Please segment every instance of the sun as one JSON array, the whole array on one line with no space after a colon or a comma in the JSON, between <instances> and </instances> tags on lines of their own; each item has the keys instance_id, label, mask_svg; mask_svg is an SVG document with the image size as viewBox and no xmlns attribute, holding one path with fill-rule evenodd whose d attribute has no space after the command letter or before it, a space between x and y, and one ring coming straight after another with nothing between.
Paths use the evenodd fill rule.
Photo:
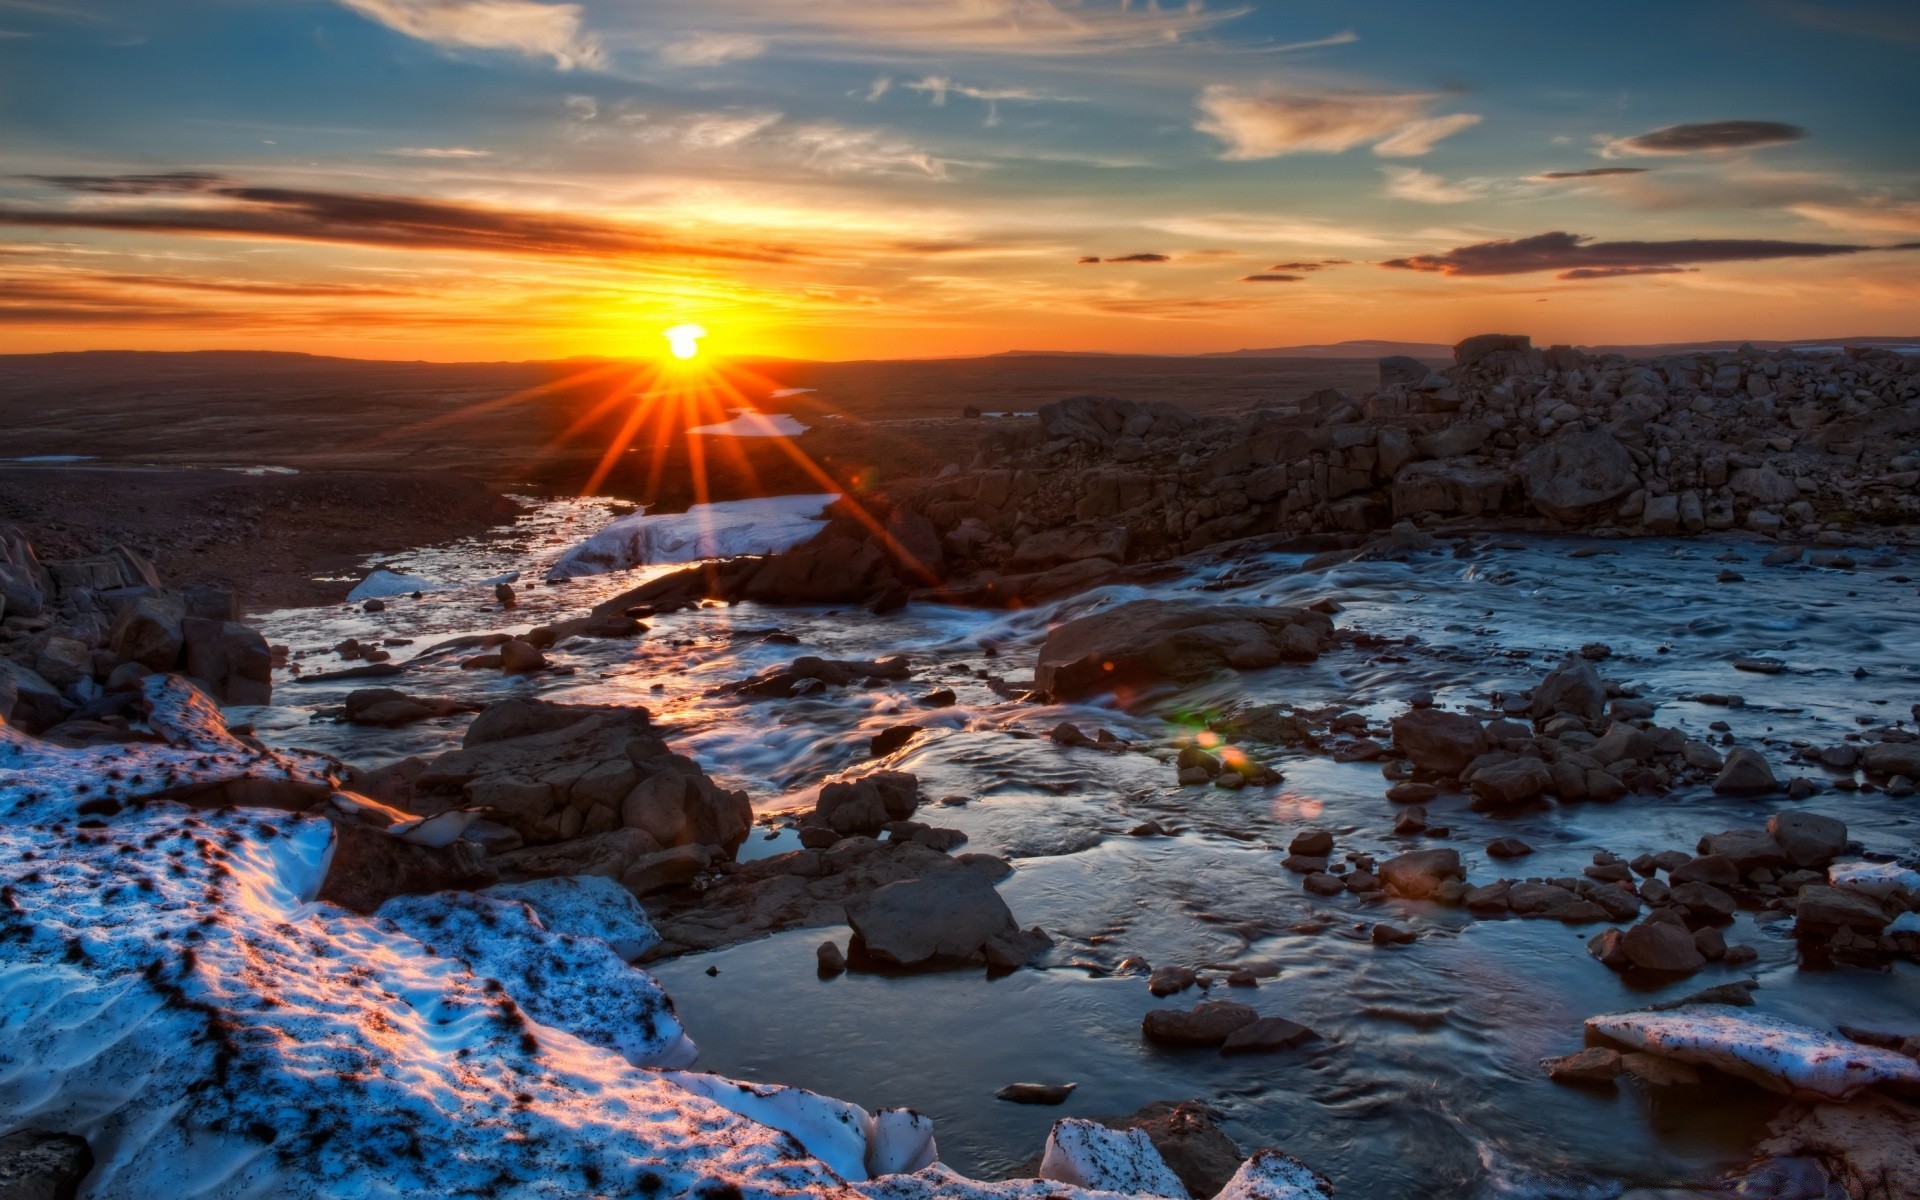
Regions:
<instances>
[{"instance_id":1,"label":"sun","mask_svg":"<svg viewBox=\"0 0 1920 1200\"><path fill-rule=\"evenodd\" d=\"M671 354L677 359L688 360L695 358L700 352L699 340L707 336L708 330L697 324L680 324L663 331L663 337L667 340Z\"/></svg>"}]
</instances>

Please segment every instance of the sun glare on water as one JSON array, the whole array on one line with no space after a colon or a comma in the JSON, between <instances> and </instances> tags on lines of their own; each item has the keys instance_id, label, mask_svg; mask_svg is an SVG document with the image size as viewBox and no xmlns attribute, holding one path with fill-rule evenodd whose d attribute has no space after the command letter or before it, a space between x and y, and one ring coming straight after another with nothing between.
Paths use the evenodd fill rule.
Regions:
<instances>
[{"instance_id":1,"label":"sun glare on water","mask_svg":"<svg viewBox=\"0 0 1920 1200\"><path fill-rule=\"evenodd\" d=\"M665 330L662 334L668 343L671 354L677 359L688 360L695 358L700 352L699 340L707 335L707 329L697 324L681 324Z\"/></svg>"}]
</instances>

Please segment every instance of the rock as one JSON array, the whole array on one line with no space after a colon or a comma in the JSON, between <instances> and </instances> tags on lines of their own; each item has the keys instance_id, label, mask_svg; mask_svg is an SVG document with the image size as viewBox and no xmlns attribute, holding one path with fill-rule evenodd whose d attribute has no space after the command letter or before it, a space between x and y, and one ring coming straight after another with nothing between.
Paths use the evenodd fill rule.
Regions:
<instances>
[{"instance_id":1,"label":"rock","mask_svg":"<svg viewBox=\"0 0 1920 1200\"><path fill-rule=\"evenodd\" d=\"M1310 661L1328 645L1333 627L1325 615L1308 609L1215 605L1156 600L1137 600L1070 621L1051 630L1042 646L1035 672L1035 689L1061 701L1166 682L1186 682L1205 677L1227 666L1230 654L1250 644L1269 644L1287 661Z\"/></svg>"},{"instance_id":2,"label":"rock","mask_svg":"<svg viewBox=\"0 0 1920 1200\"><path fill-rule=\"evenodd\" d=\"M0 1200L74 1200L82 1183L94 1167L94 1158L86 1139L77 1136L27 1128L0 1136Z\"/></svg>"},{"instance_id":3,"label":"rock","mask_svg":"<svg viewBox=\"0 0 1920 1200\"><path fill-rule=\"evenodd\" d=\"M1722 856L1729 860L1738 875L1743 876L1757 869L1777 869L1785 867L1788 861L1785 851L1769 832L1759 829L1737 829L1704 836L1698 844L1702 854ZM1844 837L1841 844L1844 849Z\"/></svg>"},{"instance_id":4,"label":"rock","mask_svg":"<svg viewBox=\"0 0 1920 1200\"><path fill-rule=\"evenodd\" d=\"M27 733L38 734L63 722L73 713L74 707L50 682L28 667L6 657L0 657L0 718L8 721Z\"/></svg>"},{"instance_id":5,"label":"rock","mask_svg":"<svg viewBox=\"0 0 1920 1200\"><path fill-rule=\"evenodd\" d=\"M1194 985L1196 974L1192 968L1183 966L1163 966L1153 970L1148 979L1148 989L1151 994L1158 997L1174 994Z\"/></svg>"},{"instance_id":6,"label":"rock","mask_svg":"<svg viewBox=\"0 0 1920 1200\"><path fill-rule=\"evenodd\" d=\"M1551 671L1534 691L1529 710L1534 721L1542 721L1556 714L1565 713L1589 722L1597 721L1602 717L1607 698L1604 684L1590 662L1580 656L1570 656Z\"/></svg>"},{"instance_id":7,"label":"rock","mask_svg":"<svg viewBox=\"0 0 1920 1200\"><path fill-rule=\"evenodd\" d=\"M1630 1052L1622 1055L1622 1064L1625 1071L1646 1086L1657 1088L1697 1086L1702 1082L1698 1071L1686 1064L1656 1055L1642 1052Z\"/></svg>"},{"instance_id":8,"label":"rock","mask_svg":"<svg viewBox=\"0 0 1920 1200\"><path fill-rule=\"evenodd\" d=\"M1326 1178L1314 1172L1298 1159L1275 1150L1260 1149L1249 1158L1214 1200L1333 1200L1333 1186Z\"/></svg>"},{"instance_id":9,"label":"rock","mask_svg":"<svg viewBox=\"0 0 1920 1200\"><path fill-rule=\"evenodd\" d=\"M1529 502L1547 517L1566 522L1577 522L1611 507L1641 484L1628 449L1609 433L1571 428L1527 454L1515 467L1523 481Z\"/></svg>"},{"instance_id":10,"label":"rock","mask_svg":"<svg viewBox=\"0 0 1920 1200\"><path fill-rule=\"evenodd\" d=\"M1805 868L1824 868L1846 848L1848 834L1845 822L1824 815L1801 811L1784 811L1773 814L1768 820L1767 831L1794 866Z\"/></svg>"},{"instance_id":11,"label":"rock","mask_svg":"<svg viewBox=\"0 0 1920 1200\"><path fill-rule=\"evenodd\" d=\"M1391 491L1393 516L1397 519L1425 514L1476 516L1498 510L1504 500L1509 482L1508 472L1494 466L1481 464L1470 458L1414 462L1402 468L1394 478Z\"/></svg>"},{"instance_id":12,"label":"rock","mask_svg":"<svg viewBox=\"0 0 1920 1200\"><path fill-rule=\"evenodd\" d=\"M1861 765L1869 774L1881 776L1904 776L1910 779L1920 779L1920 742L1881 742L1867 746L1861 754Z\"/></svg>"},{"instance_id":13,"label":"rock","mask_svg":"<svg viewBox=\"0 0 1920 1200\"><path fill-rule=\"evenodd\" d=\"M1382 357L1378 361L1380 386L1384 389L1398 386L1413 387L1424 381L1431 372L1425 364L1410 356L1394 355Z\"/></svg>"},{"instance_id":14,"label":"rock","mask_svg":"<svg viewBox=\"0 0 1920 1200\"><path fill-rule=\"evenodd\" d=\"M1551 1080L1558 1082L1593 1084L1611 1084L1623 1070L1622 1057L1617 1051L1602 1047L1590 1047L1571 1055L1541 1060Z\"/></svg>"},{"instance_id":15,"label":"rock","mask_svg":"<svg viewBox=\"0 0 1920 1200\"><path fill-rule=\"evenodd\" d=\"M1265 1016L1236 1028L1226 1039L1221 1048L1222 1054L1268 1052L1289 1048L1317 1039L1319 1035L1308 1027L1279 1016Z\"/></svg>"},{"instance_id":16,"label":"rock","mask_svg":"<svg viewBox=\"0 0 1920 1200\"><path fill-rule=\"evenodd\" d=\"M1879 903L1870 897L1854 892L1821 885L1810 885L1800 889L1795 907L1796 931L1827 932L1844 927L1877 933L1886 927L1890 919Z\"/></svg>"},{"instance_id":17,"label":"rock","mask_svg":"<svg viewBox=\"0 0 1920 1200\"><path fill-rule=\"evenodd\" d=\"M1705 960L1696 947L1689 932L1684 926L1649 919L1625 931L1619 942L1620 951L1630 965L1641 970L1675 974L1690 974L1705 965Z\"/></svg>"},{"instance_id":18,"label":"rock","mask_svg":"<svg viewBox=\"0 0 1920 1200\"><path fill-rule=\"evenodd\" d=\"M943 960L968 960L982 955L982 945L996 936L1021 934L1007 906L984 875L971 871L944 871L920 878L889 884L847 903L847 919L866 953L883 962L899 966L917 966Z\"/></svg>"},{"instance_id":19,"label":"rock","mask_svg":"<svg viewBox=\"0 0 1920 1200\"><path fill-rule=\"evenodd\" d=\"M1174 1102L1161 1101L1148 1104L1126 1118L1101 1118L1101 1123L1113 1128L1136 1129L1146 1134L1169 1169L1178 1177L1190 1196L1198 1198L1215 1197L1231 1182L1244 1159L1237 1146L1218 1126L1219 1113L1197 1100Z\"/></svg>"},{"instance_id":20,"label":"rock","mask_svg":"<svg viewBox=\"0 0 1920 1200\"><path fill-rule=\"evenodd\" d=\"M1585 1023L1587 1030L1647 1053L1688 1065L1707 1066L1770 1090L1804 1100L1848 1100L1868 1088L1911 1089L1920 1086L1920 1063L1904 1055L1854 1043L1834 1034L1763 1013L1741 1012L1726 1007L1703 1005L1657 1013L1642 1011L1590 1017Z\"/></svg>"},{"instance_id":21,"label":"rock","mask_svg":"<svg viewBox=\"0 0 1920 1200\"><path fill-rule=\"evenodd\" d=\"M1030 570L1096 558L1119 564L1126 560L1130 533L1125 525L1099 526L1076 525L1033 534L1021 540L1007 564L1013 570Z\"/></svg>"},{"instance_id":22,"label":"rock","mask_svg":"<svg viewBox=\"0 0 1920 1200\"><path fill-rule=\"evenodd\" d=\"M1724 768L1711 786L1716 793L1731 795L1762 795L1779 790L1780 785L1763 755L1749 747L1734 747L1726 756Z\"/></svg>"},{"instance_id":23,"label":"rock","mask_svg":"<svg viewBox=\"0 0 1920 1200\"><path fill-rule=\"evenodd\" d=\"M1816 1159L1824 1168L1804 1191L1752 1191L1758 1197L1832 1197L1827 1175L1840 1195L1878 1200L1915 1200L1920 1191L1920 1105L1888 1096L1865 1094L1846 1104L1824 1103L1791 1106L1777 1116L1768 1127L1769 1136L1755 1147L1755 1155L1803 1164ZM1796 1176L1811 1174L1803 1169Z\"/></svg>"},{"instance_id":24,"label":"rock","mask_svg":"<svg viewBox=\"0 0 1920 1200\"><path fill-rule=\"evenodd\" d=\"M1470 785L1479 807L1505 808L1520 805L1537 798L1553 784L1553 777L1542 760L1523 756L1476 770L1472 776Z\"/></svg>"},{"instance_id":25,"label":"rock","mask_svg":"<svg viewBox=\"0 0 1920 1200\"><path fill-rule=\"evenodd\" d=\"M712 864L713 856L705 847L696 845L681 845L637 856L621 875L621 882L637 896L645 896L690 884Z\"/></svg>"},{"instance_id":26,"label":"rock","mask_svg":"<svg viewBox=\"0 0 1920 1200\"><path fill-rule=\"evenodd\" d=\"M1485 733L1479 721L1468 715L1431 708L1415 708L1392 719L1394 742L1417 768L1455 776L1487 748Z\"/></svg>"},{"instance_id":27,"label":"rock","mask_svg":"<svg viewBox=\"0 0 1920 1200\"><path fill-rule=\"evenodd\" d=\"M502 672L509 674L519 674L530 673L548 666L543 654L531 644L516 637L500 645L499 650Z\"/></svg>"},{"instance_id":28,"label":"rock","mask_svg":"<svg viewBox=\"0 0 1920 1200\"><path fill-rule=\"evenodd\" d=\"M773 669L744 680L725 685L719 689L720 694L739 695L755 698L790 698L818 685L835 687L872 686L877 683L904 681L910 677L910 664L906 657L898 656L876 661L823 659L816 656L800 656L784 667Z\"/></svg>"},{"instance_id":29,"label":"rock","mask_svg":"<svg viewBox=\"0 0 1920 1200\"><path fill-rule=\"evenodd\" d=\"M835 942L829 940L820 944L816 949L817 971L823 977L835 976L845 972L847 965L844 954Z\"/></svg>"},{"instance_id":30,"label":"rock","mask_svg":"<svg viewBox=\"0 0 1920 1200\"><path fill-rule=\"evenodd\" d=\"M852 780L824 784L820 790L811 822L842 834L873 833L889 822L911 818L918 805L918 778L906 772L879 771Z\"/></svg>"},{"instance_id":31,"label":"rock","mask_svg":"<svg viewBox=\"0 0 1920 1200\"><path fill-rule=\"evenodd\" d=\"M996 1099L1022 1104L1051 1106L1063 1103L1070 1095L1077 1085L1072 1083L1054 1085L1024 1082L1016 1082L1003 1087L995 1093Z\"/></svg>"},{"instance_id":32,"label":"rock","mask_svg":"<svg viewBox=\"0 0 1920 1200\"><path fill-rule=\"evenodd\" d=\"M1514 838L1500 838L1488 843L1485 849L1489 856L1501 859L1509 859L1527 856L1535 852L1533 848L1521 840Z\"/></svg>"},{"instance_id":33,"label":"rock","mask_svg":"<svg viewBox=\"0 0 1920 1200\"><path fill-rule=\"evenodd\" d=\"M500 875L481 849L468 841L455 841L440 849L412 844L354 820L330 815L336 839L318 898L367 915L395 896L450 891L477 891L500 882Z\"/></svg>"},{"instance_id":34,"label":"rock","mask_svg":"<svg viewBox=\"0 0 1920 1200\"><path fill-rule=\"evenodd\" d=\"M1417 934L1403 927L1384 922L1379 922L1374 924L1370 932L1370 941L1377 946L1392 946L1413 944L1417 939Z\"/></svg>"},{"instance_id":35,"label":"rock","mask_svg":"<svg viewBox=\"0 0 1920 1200\"><path fill-rule=\"evenodd\" d=\"M915 738L925 727L915 724L908 724L890 727L875 735L869 740L869 755L876 758L885 757L903 748Z\"/></svg>"},{"instance_id":36,"label":"rock","mask_svg":"<svg viewBox=\"0 0 1920 1200\"><path fill-rule=\"evenodd\" d=\"M1221 1046L1232 1033L1259 1020L1259 1014L1250 1006L1228 1001L1203 1001L1190 1010L1152 1009L1143 1018L1142 1031L1147 1040L1166 1045L1187 1046Z\"/></svg>"},{"instance_id":37,"label":"rock","mask_svg":"<svg viewBox=\"0 0 1920 1200\"><path fill-rule=\"evenodd\" d=\"M1324 858L1331 852L1334 842L1332 832L1324 830L1307 830L1295 835L1289 846L1289 853L1293 855L1316 856Z\"/></svg>"},{"instance_id":38,"label":"rock","mask_svg":"<svg viewBox=\"0 0 1920 1200\"><path fill-rule=\"evenodd\" d=\"M1447 880L1463 880L1465 874L1457 851L1450 849L1429 849L1408 852L1389 859L1380 865L1379 874L1389 892L1406 898L1423 899L1435 897Z\"/></svg>"},{"instance_id":39,"label":"rock","mask_svg":"<svg viewBox=\"0 0 1920 1200\"><path fill-rule=\"evenodd\" d=\"M1405 782L1388 788L1385 794L1387 799L1395 803L1416 804L1423 804L1436 798L1439 793L1438 788L1431 784L1414 782Z\"/></svg>"},{"instance_id":40,"label":"rock","mask_svg":"<svg viewBox=\"0 0 1920 1200\"><path fill-rule=\"evenodd\" d=\"M136 597L119 610L108 634L110 647L122 661L137 662L157 672L170 671L178 662L185 644L183 625L185 618L184 602L171 593L154 590Z\"/></svg>"}]
</instances>

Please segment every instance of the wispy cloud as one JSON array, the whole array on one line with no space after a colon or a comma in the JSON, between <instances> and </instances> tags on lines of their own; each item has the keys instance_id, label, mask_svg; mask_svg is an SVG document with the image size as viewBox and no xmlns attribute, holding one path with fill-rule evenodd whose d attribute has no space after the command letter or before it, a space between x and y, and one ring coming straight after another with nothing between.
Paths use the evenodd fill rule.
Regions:
<instances>
[{"instance_id":1,"label":"wispy cloud","mask_svg":"<svg viewBox=\"0 0 1920 1200\"><path fill-rule=\"evenodd\" d=\"M998 103L1002 101L1017 101L1036 102L1043 101L1072 102L1076 97L1055 94L1031 88L1016 86L990 87L960 84L945 75L927 75L921 79L901 85L906 89L927 94L933 107L944 106L949 93L987 103L986 125L992 127L999 123Z\"/></svg>"},{"instance_id":2,"label":"wispy cloud","mask_svg":"<svg viewBox=\"0 0 1920 1200\"><path fill-rule=\"evenodd\" d=\"M1835 229L1862 234L1887 233L1920 237L1920 201L1873 198L1851 203L1805 203L1789 205L1788 211L1804 218Z\"/></svg>"},{"instance_id":3,"label":"wispy cloud","mask_svg":"<svg viewBox=\"0 0 1920 1200\"><path fill-rule=\"evenodd\" d=\"M781 112L769 110L726 110L678 114L660 119L645 119L632 136L646 142L669 142L692 152L741 152L749 149L779 161L832 174L860 174L945 179L952 161L937 156L899 136L882 129L854 127L828 121L789 122Z\"/></svg>"},{"instance_id":4,"label":"wispy cloud","mask_svg":"<svg viewBox=\"0 0 1920 1200\"><path fill-rule=\"evenodd\" d=\"M1477 199L1486 194L1486 186L1478 181L1450 182L1440 175L1413 167L1389 166L1381 168L1386 179L1386 194L1393 198L1431 204L1457 204Z\"/></svg>"},{"instance_id":5,"label":"wispy cloud","mask_svg":"<svg viewBox=\"0 0 1920 1200\"><path fill-rule=\"evenodd\" d=\"M541 3L534 0L338 0L347 7L402 34L443 47L513 51L531 57L550 57L560 69L606 66L605 50L598 38L584 31L580 5L567 3Z\"/></svg>"},{"instance_id":6,"label":"wispy cloud","mask_svg":"<svg viewBox=\"0 0 1920 1200\"><path fill-rule=\"evenodd\" d=\"M1541 172L1526 178L1528 182L1558 182L1589 179L1629 176L1647 173L1651 168L1635 167L1603 167L1578 170L1569 170Z\"/></svg>"},{"instance_id":7,"label":"wispy cloud","mask_svg":"<svg viewBox=\"0 0 1920 1200\"><path fill-rule=\"evenodd\" d=\"M1300 282L1305 278L1300 275L1285 273L1257 273L1241 277L1240 282L1261 283Z\"/></svg>"},{"instance_id":8,"label":"wispy cloud","mask_svg":"<svg viewBox=\"0 0 1920 1200\"><path fill-rule=\"evenodd\" d=\"M1775 121L1753 120L1726 120L1712 122L1669 126L1626 137L1600 139L1601 154L1608 157L1712 153L1782 144L1803 138L1806 131L1797 126Z\"/></svg>"},{"instance_id":9,"label":"wispy cloud","mask_svg":"<svg viewBox=\"0 0 1920 1200\"><path fill-rule=\"evenodd\" d=\"M1615 274L1668 270L1686 264L1845 256L1882 248L1867 245L1800 242L1753 238L1596 242L1580 234L1556 231L1518 239L1490 241L1459 247L1437 254L1420 255L1386 261L1382 266L1454 276L1494 276L1562 270L1562 279L1597 278L1596 272Z\"/></svg>"},{"instance_id":10,"label":"wispy cloud","mask_svg":"<svg viewBox=\"0 0 1920 1200\"><path fill-rule=\"evenodd\" d=\"M1199 238L1309 246L1319 245L1368 247L1387 245L1389 240L1377 233L1313 219L1222 213L1196 216L1165 218L1147 222L1148 226L1166 232Z\"/></svg>"},{"instance_id":11,"label":"wispy cloud","mask_svg":"<svg viewBox=\"0 0 1920 1200\"><path fill-rule=\"evenodd\" d=\"M687 37L667 44L659 50L659 57L675 66L705 67L758 58L768 51L770 44L766 38L744 33L697 32Z\"/></svg>"},{"instance_id":12,"label":"wispy cloud","mask_svg":"<svg viewBox=\"0 0 1920 1200\"><path fill-rule=\"evenodd\" d=\"M1223 83L1206 87L1197 99L1203 115L1194 128L1216 138L1227 147L1221 157L1231 160L1255 160L1302 152L1337 153L1368 143L1378 155L1393 157L1424 156L1441 140L1480 122L1481 116L1467 113L1431 116L1428 111L1442 98L1428 94L1310 93L1275 89L1251 91Z\"/></svg>"},{"instance_id":13,"label":"wispy cloud","mask_svg":"<svg viewBox=\"0 0 1920 1200\"><path fill-rule=\"evenodd\" d=\"M463 147L402 147L385 152L394 156L425 159L458 160L477 159L490 157L492 152L488 150Z\"/></svg>"}]
</instances>

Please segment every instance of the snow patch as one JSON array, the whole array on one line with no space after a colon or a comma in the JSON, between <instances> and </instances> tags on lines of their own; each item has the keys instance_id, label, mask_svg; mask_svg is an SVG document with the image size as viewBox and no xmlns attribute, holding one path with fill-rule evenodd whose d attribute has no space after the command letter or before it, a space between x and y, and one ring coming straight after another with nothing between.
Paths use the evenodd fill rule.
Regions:
<instances>
[{"instance_id":1,"label":"snow patch","mask_svg":"<svg viewBox=\"0 0 1920 1200\"><path fill-rule=\"evenodd\" d=\"M741 438L796 437L811 429L788 414L766 414L756 410L736 409L738 415L728 421L688 428L689 435L718 436Z\"/></svg>"},{"instance_id":2,"label":"snow patch","mask_svg":"<svg viewBox=\"0 0 1920 1200\"><path fill-rule=\"evenodd\" d=\"M496 884L480 894L502 900L522 902L531 907L547 929L559 934L595 938L608 943L625 961L633 962L661 940L635 895L616 881L602 876L560 876L518 883Z\"/></svg>"},{"instance_id":3,"label":"snow patch","mask_svg":"<svg viewBox=\"0 0 1920 1200\"><path fill-rule=\"evenodd\" d=\"M1331 1183L1291 1156L1275 1150L1258 1150L1244 1163L1214 1200L1332 1200L1333 1190Z\"/></svg>"},{"instance_id":4,"label":"snow patch","mask_svg":"<svg viewBox=\"0 0 1920 1200\"><path fill-rule=\"evenodd\" d=\"M822 511L839 498L837 494L806 494L727 501L696 505L680 514L637 514L617 519L563 554L548 572L549 581L620 571L643 565L779 552L803 543L825 526Z\"/></svg>"},{"instance_id":5,"label":"snow patch","mask_svg":"<svg viewBox=\"0 0 1920 1200\"><path fill-rule=\"evenodd\" d=\"M1650 1053L1716 1069L1799 1099L1845 1101L1867 1087L1886 1084L1920 1088L1920 1063L1896 1053L1859 1044L1829 1033L1763 1014L1748 1014L1717 1007L1692 1006L1659 1013L1637 1012L1588 1018L1586 1029Z\"/></svg>"},{"instance_id":6,"label":"snow patch","mask_svg":"<svg viewBox=\"0 0 1920 1200\"><path fill-rule=\"evenodd\" d=\"M1884 899L1900 891L1920 893L1920 871L1894 863L1847 862L1830 865L1828 872L1829 882L1833 887L1851 891L1878 899Z\"/></svg>"},{"instance_id":7,"label":"snow patch","mask_svg":"<svg viewBox=\"0 0 1920 1200\"><path fill-rule=\"evenodd\" d=\"M371 599L410 595L415 592L433 592L451 590L451 585L416 576L376 568L348 593L347 602L356 603Z\"/></svg>"},{"instance_id":8,"label":"snow patch","mask_svg":"<svg viewBox=\"0 0 1920 1200\"><path fill-rule=\"evenodd\" d=\"M1144 1131L1137 1129L1115 1130L1087 1119L1068 1118L1056 1122L1049 1136L1040 1167L1041 1178L1098 1190L1144 1194L1180 1200L1189 1200L1187 1191L1165 1162Z\"/></svg>"}]
</instances>

